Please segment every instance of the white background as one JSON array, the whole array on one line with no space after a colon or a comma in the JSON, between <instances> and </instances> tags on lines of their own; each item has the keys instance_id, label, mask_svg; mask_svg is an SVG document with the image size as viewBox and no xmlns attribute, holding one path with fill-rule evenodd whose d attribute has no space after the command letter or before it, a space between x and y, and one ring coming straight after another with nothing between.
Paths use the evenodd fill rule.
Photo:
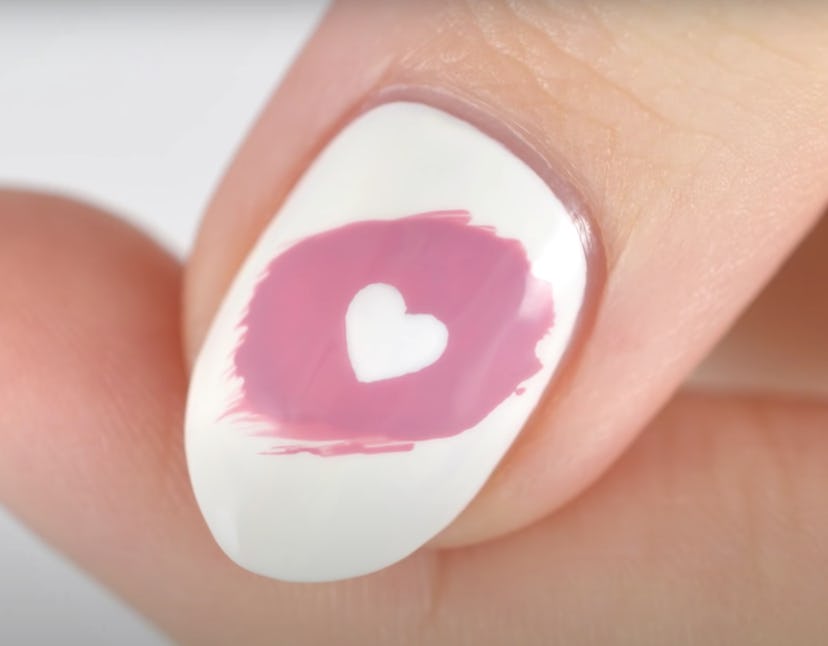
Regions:
<instances>
[{"instance_id":1,"label":"white background","mask_svg":"<svg viewBox=\"0 0 828 646\"><path fill-rule=\"evenodd\" d=\"M0 2L0 185L16 184L63 191L91 200L128 217L183 256L189 247L202 209L251 122L324 9L324 0L289 0L266 2L148 4L91 2ZM68 562L33 537L0 508L0 644L119 644L164 644L166 640Z\"/></svg>"}]
</instances>

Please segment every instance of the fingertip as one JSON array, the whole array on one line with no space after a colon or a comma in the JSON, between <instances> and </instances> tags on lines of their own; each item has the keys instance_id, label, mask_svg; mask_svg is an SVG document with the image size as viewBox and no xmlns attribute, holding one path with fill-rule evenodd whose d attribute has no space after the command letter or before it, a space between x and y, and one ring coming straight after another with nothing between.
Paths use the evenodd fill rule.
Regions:
<instances>
[{"instance_id":1,"label":"fingertip","mask_svg":"<svg viewBox=\"0 0 828 646\"><path fill-rule=\"evenodd\" d=\"M3 413L0 423L0 490L4 503L40 532L86 564L101 563L113 570L125 549L142 539L138 527L148 519L148 499L176 514L188 494L179 431L185 383L179 338L180 265L142 233L98 208L64 197L24 191L1 191L0 200L0 273L3 285L0 295L0 396Z\"/></svg>"}]
</instances>

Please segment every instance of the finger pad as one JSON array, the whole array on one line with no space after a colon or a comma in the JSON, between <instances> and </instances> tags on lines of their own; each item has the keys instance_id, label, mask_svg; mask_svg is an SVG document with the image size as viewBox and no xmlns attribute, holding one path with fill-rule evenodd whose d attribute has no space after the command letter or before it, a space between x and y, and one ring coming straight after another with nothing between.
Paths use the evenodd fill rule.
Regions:
<instances>
[{"instance_id":1,"label":"finger pad","mask_svg":"<svg viewBox=\"0 0 828 646\"><path fill-rule=\"evenodd\" d=\"M142 523L141 510L175 507L174 500L187 493L178 431L185 387L179 340L179 264L138 231L95 208L65 199L32 193L4 192L0 194L0 274L3 282L0 303L0 499L37 530L83 561L113 550L128 551L130 531ZM157 501L152 506L140 502L151 497Z\"/></svg>"}]
</instances>

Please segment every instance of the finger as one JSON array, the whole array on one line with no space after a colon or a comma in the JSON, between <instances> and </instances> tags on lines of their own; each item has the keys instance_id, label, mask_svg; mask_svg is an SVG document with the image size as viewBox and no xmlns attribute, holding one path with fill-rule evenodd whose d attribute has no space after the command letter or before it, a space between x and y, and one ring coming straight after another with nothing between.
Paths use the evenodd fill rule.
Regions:
<instances>
[{"instance_id":1,"label":"finger","mask_svg":"<svg viewBox=\"0 0 828 646\"><path fill-rule=\"evenodd\" d=\"M828 530L824 498L828 411L821 404L684 395L672 403L617 466L585 496L529 530L482 546L441 552L425 551L379 574L340 583L308 586L275 582L237 569L220 554L199 519L183 467L179 428L184 385L178 350L175 263L144 238L87 207L52 198L5 194L0 200L0 261L4 272L3 309L18 315L2 317L0 452L0 500L45 536L126 597L182 643L410 644L565 643L811 643L827 630L820 602L826 593L824 540Z\"/></svg>"},{"instance_id":2,"label":"finger","mask_svg":"<svg viewBox=\"0 0 828 646\"><path fill-rule=\"evenodd\" d=\"M683 393L672 401L607 475L581 497L552 516L516 535L463 550L448 551L442 560L435 595L445 612L436 613L456 643L511 643L518 634L520 643L635 644L809 644L820 640L828 626L821 604L828 587L824 574L828 559L824 547L828 531L824 465L828 452L828 408L825 404L775 398L723 396ZM465 619L452 625L451 616Z\"/></svg>"},{"instance_id":3,"label":"finger","mask_svg":"<svg viewBox=\"0 0 828 646\"><path fill-rule=\"evenodd\" d=\"M705 7L594 4L564 5L449 4L438 8L397 2L368 13L357 3L340 3L334 7L247 139L209 209L188 270L185 298L185 336L191 359L196 354L220 302L248 252L317 153L360 108L391 87L393 96L447 104L463 115L480 109L497 124L490 131L516 130L564 180L578 189L594 218L607 258L606 287L591 331L583 337L566 379L560 377L482 492L436 544L463 544L511 531L543 516L587 485L618 455L760 288L816 218L826 197L828 144L822 117L828 84L824 39L825 9L812 3L780 7L718 4Z\"/></svg>"},{"instance_id":4,"label":"finger","mask_svg":"<svg viewBox=\"0 0 828 646\"><path fill-rule=\"evenodd\" d=\"M0 191L0 273L3 287L0 291L0 410L0 501L59 547L90 567L110 585L143 579L143 572L155 571L155 584L162 585L163 563L143 552L146 543L177 544L174 516L192 514L179 433L185 383L179 340L179 264L141 234L94 208L67 199L24 192Z\"/></svg>"}]
</instances>

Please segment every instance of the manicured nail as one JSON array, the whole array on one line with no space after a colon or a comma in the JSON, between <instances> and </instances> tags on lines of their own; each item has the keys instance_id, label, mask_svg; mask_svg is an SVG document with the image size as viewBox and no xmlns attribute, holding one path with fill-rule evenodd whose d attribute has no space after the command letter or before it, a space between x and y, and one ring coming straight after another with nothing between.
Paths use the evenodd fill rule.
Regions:
<instances>
[{"instance_id":1,"label":"manicured nail","mask_svg":"<svg viewBox=\"0 0 828 646\"><path fill-rule=\"evenodd\" d=\"M197 501L215 539L231 559L251 571L286 581L327 581L370 573L405 558L449 524L475 496L535 409L572 338L583 307L588 265L580 227L567 206L530 166L499 141L455 116L420 103L399 102L383 104L359 116L335 137L307 170L249 255L220 308L194 368L187 407L186 446L190 474Z\"/></svg>"}]
</instances>

